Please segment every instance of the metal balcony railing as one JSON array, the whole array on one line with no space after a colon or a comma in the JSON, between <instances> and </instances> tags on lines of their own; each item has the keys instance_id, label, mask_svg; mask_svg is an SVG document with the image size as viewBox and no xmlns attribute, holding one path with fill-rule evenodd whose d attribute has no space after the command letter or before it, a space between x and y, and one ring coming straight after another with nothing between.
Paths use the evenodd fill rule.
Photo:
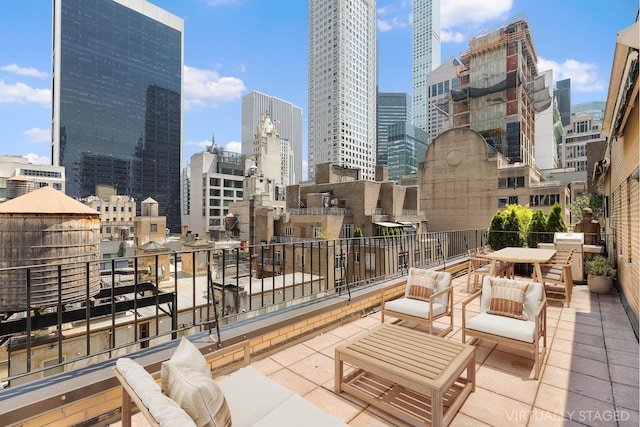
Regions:
<instances>
[{"instance_id":1,"label":"metal balcony railing","mask_svg":"<svg viewBox=\"0 0 640 427\"><path fill-rule=\"evenodd\" d=\"M180 336L208 330L212 333L221 325L268 314L291 306L349 294L352 287L368 286L385 279L405 274L410 267L431 267L448 263L465 255L468 247L481 246L486 240L486 229L412 235L290 242L221 249L163 253L68 264L54 264L0 269L0 345L0 384L5 387L24 383L60 372L67 371L169 341ZM48 295L47 300L37 298L42 292Z\"/></svg>"}]
</instances>

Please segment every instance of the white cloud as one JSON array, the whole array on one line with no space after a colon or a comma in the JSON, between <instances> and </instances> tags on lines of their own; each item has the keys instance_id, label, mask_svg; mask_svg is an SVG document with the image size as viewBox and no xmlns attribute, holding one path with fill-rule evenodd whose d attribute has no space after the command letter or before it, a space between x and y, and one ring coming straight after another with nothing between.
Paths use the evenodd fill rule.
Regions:
<instances>
[{"instance_id":1,"label":"white cloud","mask_svg":"<svg viewBox=\"0 0 640 427\"><path fill-rule=\"evenodd\" d=\"M186 141L185 140L184 145L189 146L193 146L203 148L203 149L211 145L212 144L210 140L205 140L203 141Z\"/></svg>"},{"instance_id":2,"label":"white cloud","mask_svg":"<svg viewBox=\"0 0 640 427\"><path fill-rule=\"evenodd\" d=\"M25 140L29 143L47 143L51 142L51 129L31 128L23 133Z\"/></svg>"},{"instance_id":3,"label":"white cloud","mask_svg":"<svg viewBox=\"0 0 640 427\"><path fill-rule=\"evenodd\" d=\"M27 158L29 163L33 164L42 165L50 165L51 161L49 157L45 156L41 156L37 154L33 153L29 153L24 155L21 157Z\"/></svg>"},{"instance_id":4,"label":"white cloud","mask_svg":"<svg viewBox=\"0 0 640 427\"><path fill-rule=\"evenodd\" d=\"M538 57L538 70L542 71L550 69L553 70L553 77L555 81L567 79L571 79L571 91L575 90L579 92L594 92L606 90L607 84L603 82L597 71L597 65L592 63L583 63L573 59L566 60L562 63Z\"/></svg>"},{"instance_id":5,"label":"white cloud","mask_svg":"<svg viewBox=\"0 0 640 427\"><path fill-rule=\"evenodd\" d=\"M397 28L403 28L410 27L412 23L411 16L411 4L407 2L402 2L396 5L389 5L378 8L376 12L377 16L377 27L380 32L387 32Z\"/></svg>"},{"instance_id":6,"label":"white cloud","mask_svg":"<svg viewBox=\"0 0 640 427\"><path fill-rule=\"evenodd\" d=\"M40 78L44 78L49 77L47 73L39 71L32 67L21 67L16 64L8 64L10 65L0 66L0 70L6 71L15 74L20 75Z\"/></svg>"},{"instance_id":7,"label":"white cloud","mask_svg":"<svg viewBox=\"0 0 640 427\"><path fill-rule=\"evenodd\" d=\"M7 84L4 80L0 80L0 103L37 103L49 107L51 103L51 90L47 89L38 89L30 87L30 86L20 82L13 84Z\"/></svg>"},{"instance_id":8,"label":"white cloud","mask_svg":"<svg viewBox=\"0 0 640 427\"><path fill-rule=\"evenodd\" d=\"M198 69L184 65L184 98L185 108L196 106L207 106L216 105L221 101L229 101L239 98L245 89L244 83L239 79L235 77L222 77L215 71Z\"/></svg>"},{"instance_id":9,"label":"white cloud","mask_svg":"<svg viewBox=\"0 0 640 427\"><path fill-rule=\"evenodd\" d=\"M238 153L241 153L241 142L235 141L231 141L226 144L225 149L227 151Z\"/></svg>"},{"instance_id":10,"label":"white cloud","mask_svg":"<svg viewBox=\"0 0 640 427\"><path fill-rule=\"evenodd\" d=\"M441 42L446 42L461 43L465 40L465 36L462 33L458 32L453 32L441 30L441 32L440 36Z\"/></svg>"},{"instance_id":11,"label":"white cloud","mask_svg":"<svg viewBox=\"0 0 640 427\"><path fill-rule=\"evenodd\" d=\"M465 26L471 24L479 25L491 20L502 19L506 19L513 5L513 0L485 0L481 1L475 0L449 0L441 2L441 28L448 29Z\"/></svg>"}]
</instances>

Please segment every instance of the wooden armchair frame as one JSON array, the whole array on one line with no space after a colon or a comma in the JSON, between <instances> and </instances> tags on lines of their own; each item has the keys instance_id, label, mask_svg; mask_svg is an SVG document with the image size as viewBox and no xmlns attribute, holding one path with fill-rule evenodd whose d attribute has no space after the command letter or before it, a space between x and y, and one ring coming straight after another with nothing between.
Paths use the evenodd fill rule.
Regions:
<instances>
[{"instance_id":1,"label":"wooden armchair frame","mask_svg":"<svg viewBox=\"0 0 640 427\"><path fill-rule=\"evenodd\" d=\"M398 288L406 288L407 280L403 282L390 286L382 290L381 299L381 323L385 322L385 315L398 319L395 323L401 320L411 321L419 324L423 324L427 325L429 334L433 334L433 321L449 315L450 320L449 325L440 332L438 336L443 337L453 330L453 287L451 283L445 288L432 294L427 301L423 301L424 305L429 307L429 317L425 318L416 316L406 313L385 308L385 302L391 299L395 299L399 294L400 298L404 298L404 291L400 294ZM433 304L436 299L447 293L447 304L444 312L434 316L433 314Z\"/></svg>"},{"instance_id":2,"label":"wooden armchair frame","mask_svg":"<svg viewBox=\"0 0 640 427\"><path fill-rule=\"evenodd\" d=\"M490 341L534 353L534 379L539 379L542 361L546 355L547 343L546 333L547 329L547 320L546 313L547 301L545 292L542 292L542 300L534 316L535 328L533 343L516 340L511 338L488 333L471 329L467 329L467 316L466 309L468 304L482 295L482 289L464 299L461 304L462 310L462 342L466 343L467 336ZM540 340L542 340L542 348L540 351Z\"/></svg>"}]
</instances>

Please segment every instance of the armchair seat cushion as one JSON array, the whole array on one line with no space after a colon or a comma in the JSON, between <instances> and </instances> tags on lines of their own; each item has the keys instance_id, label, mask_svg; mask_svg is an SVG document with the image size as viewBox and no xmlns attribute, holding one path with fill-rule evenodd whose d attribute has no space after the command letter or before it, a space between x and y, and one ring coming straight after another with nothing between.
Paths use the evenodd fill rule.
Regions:
<instances>
[{"instance_id":1,"label":"armchair seat cushion","mask_svg":"<svg viewBox=\"0 0 640 427\"><path fill-rule=\"evenodd\" d=\"M389 311L402 313L413 316L428 319L431 315L436 316L446 312L446 306L440 303L434 301L433 306L433 314L429 313L430 307L428 302L410 298L404 297L395 300L387 301L386 300L384 309Z\"/></svg>"},{"instance_id":2,"label":"armchair seat cushion","mask_svg":"<svg viewBox=\"0 0 640 427\"><path fill-rule=\"evenodd\" d=\"M535 334L535 321L526 321L499 315L495 315L484 312L477 315L467 320L466 329L473 330L528 343L533 343Z\"/></svg>"}]
</instances>

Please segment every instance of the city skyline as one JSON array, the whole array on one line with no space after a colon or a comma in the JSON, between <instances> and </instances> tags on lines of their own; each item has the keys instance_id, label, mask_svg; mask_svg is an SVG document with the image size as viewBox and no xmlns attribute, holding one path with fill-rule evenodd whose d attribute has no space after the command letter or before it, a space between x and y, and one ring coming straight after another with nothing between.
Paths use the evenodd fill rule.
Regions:
<instances>
[{"instance_id":1,"label":"city skyline","mask_svg":"<svg viewBox=\"0 0 640 427\"><path fill-rule=\"evenodd\" d=\"M152 0L151 3L185 19L184 72L184 146L182 162L184 167L191 155L204 149L214 133L218 144L232 151L240 152L241 130L241 97L253 90L261 91L303 108L303 160L307 160L307 2L294 2L286 8L274 8L266 2L249 1L197 0L179 2ZM611 2L604 10L594 1L583 2L569 1L558 5L546 0L532 4L523 0L498 0L485 2L481 5L469 1L455 0L441 5L442 60L468 49L468 39L487 28L494 28L514 16L524 14L529 22L539 59L539 70L554 68L554 81L571 78L573 104L591 101L605 101L610 72L616 33L634 22L638 8L637 3L626 0ZM51 81L51 3L33 0L8 4L0 19L0 104L0 154L27 156L35 163L50 163ZM377 34L379 46L379 91L404 92L411 94L411 5L407 1L377 1ZM561 44L556 37L560 34L565 37Z\"/></svg>"}]
</instances>

